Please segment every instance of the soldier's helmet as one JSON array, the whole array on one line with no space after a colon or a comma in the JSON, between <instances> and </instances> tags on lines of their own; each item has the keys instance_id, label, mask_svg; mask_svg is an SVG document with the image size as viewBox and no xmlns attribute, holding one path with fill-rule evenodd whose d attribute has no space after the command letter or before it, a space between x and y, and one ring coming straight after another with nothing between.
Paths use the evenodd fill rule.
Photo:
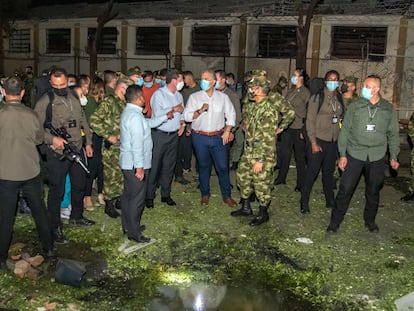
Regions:
<instances>
[{"instance_id":1,"label":"soldier's helmet","mask_svg":"<svg viewBox=\"0 0 414 311\"><path fill-rule=\"evenodd\" d=\"M142 71L141 71L140 67L136 66L132 68L131 68L126 71L125 75L129 77L134 75L138 75L140 76L142 75Z\"/></svg>"},{"instance_id":2,"label":"soldier's helmet","mask_svg":"<svg viewBox=\"0 0 414 311\"><path fill-rule=\"evenodd\" d=\"M349 83L351 83L356 84L358 80L358 78L354 76L348 76L344 78L344 82Z\"/></svg>"}]
</instances>

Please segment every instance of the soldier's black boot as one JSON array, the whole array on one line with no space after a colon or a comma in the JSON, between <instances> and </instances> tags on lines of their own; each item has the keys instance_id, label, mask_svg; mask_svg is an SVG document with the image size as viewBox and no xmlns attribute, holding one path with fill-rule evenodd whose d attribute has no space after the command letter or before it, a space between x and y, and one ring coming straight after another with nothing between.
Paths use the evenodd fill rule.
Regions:
<instances>
[{"instance_id":1,"label":"soldier's black boot","mask_svg":"<svg viewBox=\"0 0 414 311\"><path fill-rule=\"evenodd\" d=\"M115 210L116 199L111 199L113 200L105 200L105 212L108 216L112 218L116 218L120 216L120 215L116 209Z\"/></svg>"},{"instance_id":2,"label":"soldier's black boot","mask_svg":"<svg viewBox=\"0 0 414 311\"><path fill-rule=\"evenodd\" d=\"M414 200L414 193L413 191L409 191L405 196L401 197L401 199L399 200L406 201L410 201Z\"/></svg>"},{"instance_id":3,"label":"soldier's black boot","mask_svg":"<svg viewBox=\"0 0 414 311\"><path fill-rule=\"evenodd\" d=\"M268 221L269 221L269 216L267 210L268 210L268 206L259 206L259 212L257 216L249 223L252 226L258 226Z\"/></svg>"},{"instance_id":4,"label":"soldier's black boot","mask_svg":"<svg viewBox=\"0 0 414 311\"><path fill-rule=\"evenodd\" d=\"M250 200L248 199L241 199L241 208L237 210L231 212L231 216L236 216L234 217L241 216L249 216L253 214L252 210L250 206Z\"/></svg>"}]
</instances>

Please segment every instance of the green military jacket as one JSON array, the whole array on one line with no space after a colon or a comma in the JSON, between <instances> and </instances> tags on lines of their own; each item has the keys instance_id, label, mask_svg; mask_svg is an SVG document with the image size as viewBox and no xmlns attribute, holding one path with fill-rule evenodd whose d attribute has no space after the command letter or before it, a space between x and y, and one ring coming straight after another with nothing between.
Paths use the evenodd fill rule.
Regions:
<instances>
[{"instance_id":1,"label":"green military jacket","mask_svg":"<svg viewBox=\"0 0 414 311\"><path fill-rule=\"evenodd\" d=\"M116 136L118 140L117 146L119 147L120 133L120 123L121 115L126 105L126 102L114 94L109 94L111 95L107 95L97 108L90 118L90 125L93 130L97 135L107 139L111 136Z\"/></svg>"},{"instance_id":2,"label":"green military jacket","mask_svg":"<svg viewBox=\"0 0 414 311\"><path fill-rule=\"evenodd\" d=\"M285 98L279 94L271 92L261 101L257 103L249 100L247 95L243 100L243 128L245 132L245 147L244 152L247 157L261 161L274 161L276 149L276 132L278 128L286 129L294 119L295 115L293 108Z\"/></svg>"}]
</instances>

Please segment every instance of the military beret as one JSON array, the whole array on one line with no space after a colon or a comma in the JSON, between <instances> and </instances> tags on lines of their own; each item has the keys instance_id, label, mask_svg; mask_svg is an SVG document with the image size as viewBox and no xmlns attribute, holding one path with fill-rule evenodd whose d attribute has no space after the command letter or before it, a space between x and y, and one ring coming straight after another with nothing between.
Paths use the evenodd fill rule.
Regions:
<instances>
[{"instance_id":1,"label":"military beret","mask_svg":"<svg viewBox=\"0 0 414 311\"><path fill-rule=\"evenodd\" d=\"M118 76L118 82L116 83L124 83L128 86L133 85L134 83L134 81L129 78L129 77L125 75L121 72L116 72L117 78Z\"/></svg>"},{"instance_id":2,"label":"military beret","mask_svg":"<svg viewBox=\"0 0 414 311\"><path fill-rule=\"evenodd\" d=\"M354 76L348 76L344 78L344 81L348 83L352 83L356 84L358 80L359 79Z\"/></svg>"},{"instance_id":3,"label":"military beret","mask_svg":"<svg viewBox=\"0 0 414 311\"><path fill-rule=\"evenodd\" d=\"M267 76L267 72L264 70L252 70L251 72L251 76L262 76L266 77Z\"/></svg>"},{"instance_id":4,"label":"military beret","mask_svg":"<svg viewBox=\"0 0 414 311\"><path fill-rule=\"evenodd\" d=\"M136 66L135 67L128 69L126 73L126 76L139 75L143 74L142 73L141 69L139 68L141 67Z\"/></svg>"}]
</instances>

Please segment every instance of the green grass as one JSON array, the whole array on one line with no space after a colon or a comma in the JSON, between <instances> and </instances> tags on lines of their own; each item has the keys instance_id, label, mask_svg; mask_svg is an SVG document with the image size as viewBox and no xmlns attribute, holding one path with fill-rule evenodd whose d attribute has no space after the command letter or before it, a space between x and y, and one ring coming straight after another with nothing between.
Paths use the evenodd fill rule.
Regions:
<instances>
[{"instance_id":1,"label":"green grass","mask_svg":"<svg viewBox=\"0 0 414 311\"><path fill-rule=\"evenodd\" d=\"M143 310L152 297L157 295L159 285L184 285L193 282L204 282L212 284L230 284L242 286L248 282L264 288L287 291L313 305L314 310L395 310L394 300L414 290L414 280L412 273L414 266L412 227L414 218L414 203L402 203L398 200L403 194L400 189L406 189L409 173L407 168L403 168L396 179L388 178L381 195L381 204L377 219L381 232L373 234L366 231L362 217L364 202L363 179L356 191L348 213L337 234L329 235L325 233L331 212L325 208L320 179L315 183L310 203L311 215L299 214L299 194L293 191L295 170L291 168L287 185L277 186L273 192L269 222L257 228L249 227L247 218L234 218L229 215L231 209L222 203L215 175L212 179L212 195L209 206L199 206L200 195L194 184L184 186L174 183L172 196L178 205L173 208L159 202L159 196L155 201L155 208L144 212L142 223L147 224L146 235L156 238L157 242L129 256L122 255L116 250L123 240L119 219L111 219L103 214L103 208L93 212L85 212L86 216L97 221L95 226L88 228L65 227L65 233L72 242L67 246L58 246L57 256L87 261L97 259L103 263L104 271L99 282L91 286L79 289L55 283L50 273L35 281L20 279L8 273L0 272L0 307L17 308L21 310L35 310L46 302L57 302L56 310L70 310L69 304L74 304L81 310ZM22 242L31 245L37 241L31 218L19 216L16 221L14 242ZM304 244L294 240L300 237L312 239L313 244ZM234 198L238 200L240 195L234 190ZM257 211L257 203L252 203L253 208Z\"/></svg>"}]
</instances>

